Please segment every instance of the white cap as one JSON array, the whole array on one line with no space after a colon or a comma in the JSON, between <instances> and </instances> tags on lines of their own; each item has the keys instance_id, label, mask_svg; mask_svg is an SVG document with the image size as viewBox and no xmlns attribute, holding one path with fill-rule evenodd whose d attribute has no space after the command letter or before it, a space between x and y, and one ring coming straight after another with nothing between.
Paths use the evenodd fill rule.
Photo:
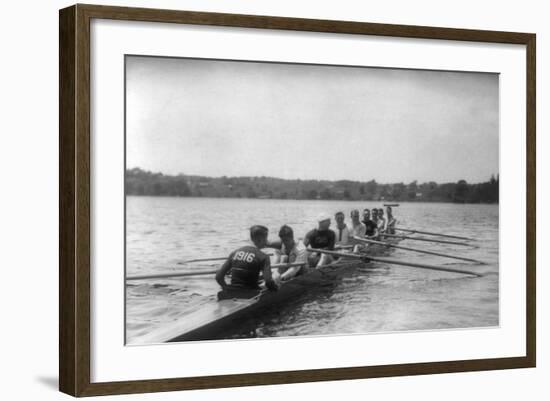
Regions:
<instances>
[{"instance_id":1,"label":"white cap","mask_svg":"<svg viewBox=\"0 0 550 401\"><path fill-rule=\"evenodd\" d=\"M321 221L331 220L331 215L330 215L326 213L322 213L318 215L317 222L323 222Z\"/></svg>"}]
</instances>

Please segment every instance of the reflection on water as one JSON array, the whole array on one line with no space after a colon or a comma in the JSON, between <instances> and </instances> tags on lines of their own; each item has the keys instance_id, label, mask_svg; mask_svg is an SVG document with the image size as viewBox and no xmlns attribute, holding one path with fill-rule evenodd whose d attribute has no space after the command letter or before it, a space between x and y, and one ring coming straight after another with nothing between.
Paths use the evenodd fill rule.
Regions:
<instances>
[{"instance_id":1,"label":"reflection on water","mask_svg":"<svg viewBox=\"0 0 550 401\"><path fill-rule=\"evenodd\" d=\"M234 333L225 333L226 338L360 333L384 331L498 326L498 205L465 205L422 203L404 203L393 211L400 226L477 238L479 248L466 248L453 245L406 241L407 246L483 260L490 264L483 266L472 266L466 262L398 250L392 253L393 259L473 270L491 273L479 278L449 273L377 264L346 269L331 285L323 286L306 295L251 318ZM315 226L316 217L322 212L334 213L340 209L349 215L350 209L381 206L380 203L367 202L143 197L127 197L127 275L172 271L185 271L216 268L216 263L177 265L178 260L223 256L247 242L249 226L260 223L270 228L270 238L275 239L280 225L287 224L294 227L296 237L303 237L307 231ZM166 323L177 319L209 302L214 302L218 287L212 275L169 279L153 279L149 281L135 281L127 286L127 343L139 343L140 336Z\"/></svg>"}]
</instances>

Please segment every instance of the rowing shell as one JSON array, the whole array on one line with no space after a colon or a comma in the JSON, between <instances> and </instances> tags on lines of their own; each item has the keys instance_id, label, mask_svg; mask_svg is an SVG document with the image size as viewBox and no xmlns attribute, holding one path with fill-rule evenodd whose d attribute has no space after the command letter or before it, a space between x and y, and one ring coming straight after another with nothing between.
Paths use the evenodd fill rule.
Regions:
<instances>
[{"instance_id":1,"label":"rowing shell","mask_svg":"<svg viewBox=\"0 0 550 401\"><path fill-rule=\"evenodd\" d=\"M253 315L257 311L264 308L279 304L299 295L324 281L323 279L346 268L363 264L356 260L342 259L337 262L316 269L312 268L306 273L297 276L283 283L277 291L262 290L257 296L249 299L227 299L214 302L201 306L199 310L190 313L159 329L153 331L141 337L139 343L148 344L198 340L216 339L220 334L230 328L231 323L240 318Z\"/></svg>"},{"instance_id":2,"label":"rowing shell","mask_svg":"<svg viewBox=\"0 0 550 401\"><path fill-rule=\"evenodd\" d=\"M347 267L362 265L361 261L344 258L336 262L316 269L310 267L307 272L282 283L278 291L262 290L257 296L248 299L236 298L211 302L163 327L147 334L139 339L139 343L160 343L212 339L218 334L230 329L231 323L242 317L251 316L259 310L279 304L300 295L323 282L324 278L334 272L338 272ZM382 245L370 245L364 252L366 256L373 256L389 252L389 248ZM383 241L390 243L396 243L402 240L397 238L390 238Z\"/></svg>"}]
</instances>

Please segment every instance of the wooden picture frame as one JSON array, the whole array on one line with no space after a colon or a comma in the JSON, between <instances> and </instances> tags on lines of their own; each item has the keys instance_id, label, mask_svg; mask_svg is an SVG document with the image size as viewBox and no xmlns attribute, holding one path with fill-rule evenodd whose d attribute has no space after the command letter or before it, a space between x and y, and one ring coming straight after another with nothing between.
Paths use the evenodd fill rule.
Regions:
<instances>
[{"instance_id":1,"label":"wooden picture frame","mask_svg":"<svg viewBox=\"0 0 550 401\"><path fill-rule=\"evenodd\" d=\"M536 284L535 262L536 232L535 97L535 34L355 22L212 13L87 5L75 5L59 11L60 85L59 121L60 125L59 216L60 229L59 334L59 391L75 396L83 396L197 389L381 377L533 367L536 361ZM92 383L90 379L90 317L90 63L90 21L95 18L104 19L251 28L416 38L526 45L527 150L526 283L526 356L520 357L468 360L296 371L262 372L247 374Z\"/></svg>"}]
</instances>

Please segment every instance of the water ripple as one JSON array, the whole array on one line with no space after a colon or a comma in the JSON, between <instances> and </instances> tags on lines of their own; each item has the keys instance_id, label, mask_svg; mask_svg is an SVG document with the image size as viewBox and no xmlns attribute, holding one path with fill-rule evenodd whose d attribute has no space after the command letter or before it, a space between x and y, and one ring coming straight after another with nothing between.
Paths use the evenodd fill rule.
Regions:
<instances>
[{"instance_id":1,"label":"water ripple","mask_svg":"<svg viewBox=\"0 0 550 401\"><path fill-rule=\"evenodd\" d=\"M401 250L392 251L391 257L399 260L480 271L486 274L482 278L376 263L355 266L340 273L328 274L324 283L318 283L302 296L276 308L267 309L259 316L251 316L234 333L225 333L224 338L340 334L408 330L494 326L499 324L498 301L499 297L498 252L498 206L404 203L394 211L402 226L437 232L443 231L457 235L479 238L477 249L407 240L406 246L488 261L487 265L479 266ZM269 228L273 239L281 224L291 224L297 237L303 237L308 230L314 227L316 216L321 212L349 211L354 208L374 207L380 204L361 202L232 199L127 197L127 275L144 274L168 271L193 271L216 268L220 262L208 262L177 266L180 260L226 255L235 248L247 242L249 226L262 223ZM126 286L127 306L127 341L139 343L140 336L171 321L183 318L187 314L214 300L219 289L212 275L131 283Z\"/></svg>"}]
</instances>

